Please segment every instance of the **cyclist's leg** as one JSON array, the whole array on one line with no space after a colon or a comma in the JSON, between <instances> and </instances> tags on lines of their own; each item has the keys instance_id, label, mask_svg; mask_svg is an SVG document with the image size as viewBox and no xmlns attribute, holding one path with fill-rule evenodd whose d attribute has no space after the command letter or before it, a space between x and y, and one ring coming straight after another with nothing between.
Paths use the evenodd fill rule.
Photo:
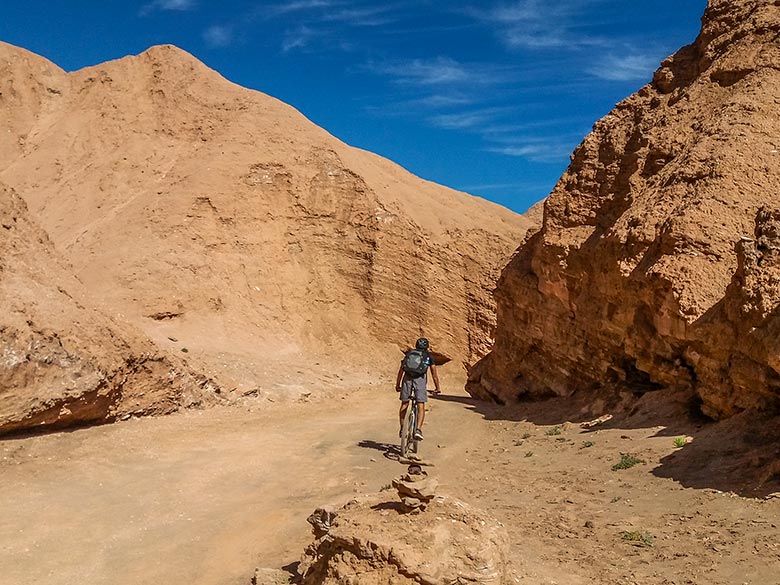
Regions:
<instances>
[{"instance_id":1,"label":"cyclist's leg","mask_svg":"<svg viewBox=\"0 0 780 585\"><path fill-rule=\"evenodd\" d=\"M425 376L417 379L414 388L415 395L418 405L418 414L416 427L420 429L422 428L425 417L426 408L425 407L427 400L427 381Z\"/></svg>"},{"instance_id":2,"label":"cyclist's leg","mask_svg":"<svg viewBox=\"0 0 780 585\"><path fill-rule=\"evenodd\" d=\"M404 375L401 385L400 396L401 403L399 413L399 421L401 426L403 426L403 422L408 408L412 393L414 391L413 384L413 380Z\"/></svg>"},{"instance_id":3,"label":"cyclist's leg","mask_svg":"<svg viewBox=\"0 0 780 585\"><path fill-rule=\"evenodd\" d=\"M401 403L399 413L399 422L402 427L403 423L407 411L409 406L409 400L406 401Z\"/></svg>"}]
</instances>

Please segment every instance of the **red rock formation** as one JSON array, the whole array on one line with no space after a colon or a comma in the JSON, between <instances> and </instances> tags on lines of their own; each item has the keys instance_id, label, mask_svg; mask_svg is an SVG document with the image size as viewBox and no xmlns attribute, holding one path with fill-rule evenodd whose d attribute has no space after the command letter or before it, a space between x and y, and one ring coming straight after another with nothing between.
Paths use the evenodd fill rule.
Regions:
<instances>
[{"instance_id":1,"label":"red rock formation","mask_svg":"<svg viewBox=\"0 0 780 585\"><path fill-rule=\"evenodd\" d=\"M546 202L542 229L528 238L504 271L497 289L499 327L494 351L471 371L470 393L506 402L520 396L564 395L606 387L641 392L663 387L686 387L700 396L704 413L720 419L745 409L777 406L780 389L780 321L777 317L780 294L778 264L778 194L780 187L780 123L777 97L780 91L780 1L710 0L698 40L666 59L650 84L621 103L596 125L574 154L573 161Z\"/></svg>"}]
</instances>

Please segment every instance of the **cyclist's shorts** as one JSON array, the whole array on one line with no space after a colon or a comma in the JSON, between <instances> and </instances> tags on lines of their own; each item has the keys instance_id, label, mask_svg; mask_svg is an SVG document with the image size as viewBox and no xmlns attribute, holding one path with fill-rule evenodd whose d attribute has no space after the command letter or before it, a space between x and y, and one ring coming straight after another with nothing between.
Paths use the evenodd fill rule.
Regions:
<instances>
[{"instance_id":1,"label":"cyclist's shorts","mask_svg":"<svg viewBox=\"0 0 780 585\"><path fill-rule=\"evenodd\" d=\"M403 403L409 401L413 391L417 401L421 403L427 402L427 376L425 375L415 378L404 375L401 385L400 398Z\"/></svg>"}]
</instances>

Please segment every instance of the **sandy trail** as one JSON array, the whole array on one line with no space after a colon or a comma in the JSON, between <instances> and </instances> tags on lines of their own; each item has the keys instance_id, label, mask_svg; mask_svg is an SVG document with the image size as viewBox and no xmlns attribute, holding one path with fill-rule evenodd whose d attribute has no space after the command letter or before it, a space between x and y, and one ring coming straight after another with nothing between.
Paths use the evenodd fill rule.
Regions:
<instances>
[{"instance_id":1,"label":"sandy trail","mask_svg":"<svg viewBox=\"0 0 780 585\"><path fill-rule=\"evenodd\" d=\"M137 419L113 425L0 443L3 485L0 497L0 581L10 584L53 583L248 583L255 566L280 566L296 560L311 536L305 518L317 505L341 502L355 492L377 491L399 473L401 465L383 455L393 440L396 398L393 392L366 391L349 400L339 398L330 403L279 405L256 409L224 408L154 419Z\"/></svg>"},{"instance_id":2,"label":"sandy trail","mask_svg":"<svg viewBox=\"0 0 780 585\"><path fill-rule=\"evenodd\" d=\"M280 568L296 561L311 537L305 517L318 505L342 503L355 493L377 492L404 468L394 459L396 394L374 389L320 403L221 408L24 439L0 441L0 583L14 585L191 583L201 585L247 585L256 566ZM778 502L747 499L709 489L690 489L656 473L659 462L675 449L660 427L601 430L587 435L577 424L534 425L521 410L509 413L451 394L433 403L422 451L436 465L429 470L442 482L441 490L490 511L507 526L513 543L513 563L526 584L767 584L780 583L780 547L777 543ZM638 454L646 463L617 473L609 469L626 450ZM652 546L625 540L626 532L651 536Z\"/></svg>"}]
</instances>

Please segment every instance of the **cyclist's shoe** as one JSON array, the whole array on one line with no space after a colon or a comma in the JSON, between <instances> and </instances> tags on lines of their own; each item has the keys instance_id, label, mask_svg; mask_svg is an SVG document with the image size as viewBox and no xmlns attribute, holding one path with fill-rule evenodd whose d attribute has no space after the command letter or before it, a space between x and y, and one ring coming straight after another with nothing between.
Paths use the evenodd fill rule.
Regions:
<instances>
[{"instance_id":1,"label":"cyclist's shoe","mask_svg":"<svg viewBox=\"0 0 780 585\"><path fill-rule=\"evenodd\" d=\"M414 434L414 439L420 441L424 439L422 431L420 428L416 428Z\"/></svg>"}]
</instances>

